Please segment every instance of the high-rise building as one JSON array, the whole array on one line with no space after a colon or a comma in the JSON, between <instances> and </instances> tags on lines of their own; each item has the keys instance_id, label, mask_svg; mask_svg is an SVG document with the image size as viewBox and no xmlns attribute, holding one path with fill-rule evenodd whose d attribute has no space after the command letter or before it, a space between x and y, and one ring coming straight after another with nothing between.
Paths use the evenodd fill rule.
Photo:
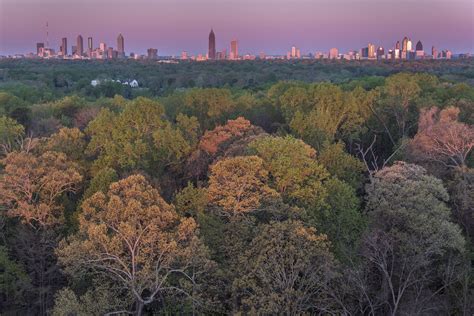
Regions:
<instances>
[{"instance_id":1,"label":"high-rise building","mask_svg":"<svg viewBox=\"0 0 474 316\"><path fill-rule=\"evenodd\" d=\"M67 49L67 38L62 38L61 52L63 56L66 56L68 52Z\"/></svg>"},{"instance_id":2,"label":"high-rise building","mask_svg":"<svg viewBox=\"0 0 474 316\"><path fill-rule=\"evenodd\" d=\"M434 47L436 46L432 46L432 57L433 59L437 59L438 57L438 52L436 48Z\"/></svg>"},{"instance_id":3,"label":"high-rise building","mask_svg":"<svg viewBox=\"0 0 474 316\"><path fill-rule=\"evenodd\" d=\"M410 52L413 50L412 43L411 39L408 39L407 44L407 51Z\"/></svg>"},{"instance_id":4,"label":"high-rise building","mask_svg":"<svg viewBox=\"0 0 474 316\"><path fill-rule=\"evenodd\" d=\"M375 45L371 43L369 43L367 49L368 47L368 52L367 57L370 59L375 59L376 57L376 52Z\"/></svg>"},{"instance_id":5,"label":"high-rise building","mask_svg":"<svg viewBox=\"0 0 474 316\"><path fill-rule=\"evenodd\" d=\"M423 46L421 42L422 41L418 41L416 45L416 58L420 58L424 57L424 53Z\"/></svg>"},{"instance_id":6,"label":"high-rise building","mask_svg":"<svg viewBox=\"0 0 474 316\"><path fill-rule=\"evenodd\" d=\"M99 50L102 52L106 52L107 48L107 47L106 43L101 42L99 45Z\"/></svg>"},{"instance_id":7,"label":"high-rise building","mask_svg":"<svg viewBox=\"0 0 474 316\"><path fill-rule=\"evenodd\" d=\"M154 48L151 48L147 49L147 58L151 60L155 60L159 57L158 56L157 54L158 50Z\"/></svg>"},{"instance_id":8,"label":"high-rise building","mask_svg":"<svg viewBox=\"0 0 474 316\"><path fill-rule=\"evenodd\" d=\"M230 55L230 59L235 60L233 59L238 59L239 55L238 54L238 43L235 39L231 41L231 48Z\"/></svg>"},{"instance_id":9,"label":"high-rise building","mask_svg":"<svg viewBox=\"0 0 474 316\"><path fill-rule=\"evenodd\" d=\"M36 46L37 51L37 55L40 55L40 51L44 50L44 43L37 43Z\"/></svg>"},{"instance_id":10,"label":"high-rise building","mask_svg":"<svg viewBox=\"0 0 474 316\"><path fill-rule=\"evenodd\" d=\"M408 41L409 41L407 37L405 36L402 42L402 52L407 52L408 50L407 45L408 47Z\"/></svg>"},{"instance_id":11,"label":"high-rise building","mask_svg":"<svg viewBox=\"0 0 474 316\"><path fill-rule=\"evenodd\" d=\"M395 46L395 50L396 49L400 50L400 41L397 41Z\"/></svg>"},{"instance_id":12,"label":"high-rise building","mask_svg":"<svg viewBox=\"0 0 474 316\"><path fill-rule=\"evenodd\" d=\"M336 48L331 48L329 51L329 59L337 59L339 55L338 49Z\"/></svg>"},{"instance_id":13,"label":"high-rise building","mask_svg":"<svg viewBox=\"0 0 474 316\"><path fill-rule=\"evenodd\" d=\"M380 48L379 46L376 53L377 59L381 59L384 58L385 53L384 48L380 46Z\"/></svg>"},{"instance_id":14,"label":"high-rise building","mask_svg":"<svg viewBox=\"0 0 474 316\"><path fill-rule=\"evenodd\" d=\"M81 35L78 35L76 43L76 54L80 56L82 56L84 52L83 47L83 39Z\"/></svg>"},{"instance_id":15,"label":"high-rise building","mask_svg":"<svg viewBox=\"0 0 474 316\"><path fill-rule=\"evenodd\" d=\"M119 34L117 38L117 46L118 56L121 57L125 57L124 42L124 36L123 38L122 34Z\"/></svg>"},{"instance_id":16,"label":"high-rise building","mask_svg":"<svg viewBox=\"0 0 474 316\"><path fill-rule=\"evenodd\" d=\"M183 60L187 60L188 59L188 55L187 51L182 51L181 55L181 59Z\"/></svg>"},{"instance_id":17,"label":"high-rise building","mask_svg":"<svg viewBox=\"0 0 474 316\"><path fill-rule=\"evenodd\" d=\"M88 37L88 54L90 55L93 50L93 39L92 37Z\"/></svg>"},{"instance_id":18,"label":"high-rise building","mask_svg":"<svg viewBox=\"0 0 474 316\"><path fill-rule=\"evenodd\" d=\"M212 60L215 60L216 58L216 42L215 35L213 31L213 29L212 28L209 34L208 45L208 58Z\"/></svg>"}]
</instances>

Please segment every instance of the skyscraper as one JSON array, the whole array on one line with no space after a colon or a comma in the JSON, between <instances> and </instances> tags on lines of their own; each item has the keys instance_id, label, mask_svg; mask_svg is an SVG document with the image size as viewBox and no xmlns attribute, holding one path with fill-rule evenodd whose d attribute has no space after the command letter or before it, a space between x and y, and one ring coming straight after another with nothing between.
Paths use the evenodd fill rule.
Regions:
<instances>
[{"instance_id":1,"label":"skyscraper","mask_svg":"<svg viewBox=\"0 0 474 316\"><path fill-rule=\"evenodd\" d=\"M212 27L209 35L208 50L208 58L212 60L215 60L216 58L216 43L215 36Z\"/></svg>"},{"instance_id":2,"label":"skyscraper","mask_svg":"<svg viewBox=\"0 0 474 316\"><path fill-rule=\"evenodd\" d=\"M329 51L329 59L337 59L339 54L338 49L336 48L331 48Z\"/></svg>"},{"instance_id":3,"label":"skyscraper","mask_svg":"<svg viewBox=\"0 0 474 316\"><path fill-rule=\"evenodd\" d=\"M405 36L402 42L402 52L406 52L408 50L407 45L408 47L408 41L409 41L407 37Z\"/></svg>"},{"instance_id":4,"label":"skyscraper","mask_svg":"<svg viewBox=\"0 0 474 316\"><path fill-rule=\"evenodd\" d=\"M77 39L76 48L76 54L80 56L82 56L84 52L83 47L83 39L81 35L78 35Z\"/></svg>"},{"instance_id":5,"label":"skyscraper","mask_svg":"<svg viewBox=\"0 0 474 316\"><path fill-rule=\"evenodd\" d=\"M62 38L61 52L63 56L66 56L67 54L67 38Z\"/></svg>"},{"instance_id":6,"label":"skyscraper","mask_svg":"<svg viewBox=\"0 0 474 316\"><path fill-rule=\"evenodd\" d=\"M124 38L121 33L120 35L119 33L117 40L117 47L118 55L119 57L123 57L125 56L124 43Z\"/></svg>"},{"instance_id":7,"label":"skyscraper","mask_svg":"<svg viewBox=\"0 0 474 316\"><path fill-rule=\"evenodd\" d=\"M37 55L40 55L40 52L43 48L44 50L44 43L37 43L36 45L37 51Z\"/></svg>"},{"instance_id":8,"label":"skyscraper","mask_svg":"<svg viewBox=\"0 0 474 316\"><path fill-rule=\"evenodd\" d=\"M432 46L432 57L433 59L437 59L438 57L438 52L436 48L434 47L436 46Z\"/></svg>"},{"instance_id":9,"label":"skyscraper","mask_svg":"<svg viewBox=\"0 0 474 316\"><path fill-rule=\"evenodd\" d=\"M230 59L238 59L239 55L238 54L238 43L235 39L231 41L231 46Z\"/></svg>"},{"instance_id":10,"label":"skyscraper","mask_svg":"<svg viewBox=\"0 0 474 316\"><path fill-rule=\"evenodd\" d=\"M92 37L88 37L88 51L89 55L90 55L93 49L93 41Z\"/></svg>"},{"instance_id":11,"label":"skyscraper","mask_svg":"<svg viewBox=\"0 0 474 316\"><path fill-rule=\"evenodd\" d=\"M368 56L366 56L370 59L375 59L376 55L375 45L371 43L369 43L368 46Z\"/></svg>"}]
</instances>

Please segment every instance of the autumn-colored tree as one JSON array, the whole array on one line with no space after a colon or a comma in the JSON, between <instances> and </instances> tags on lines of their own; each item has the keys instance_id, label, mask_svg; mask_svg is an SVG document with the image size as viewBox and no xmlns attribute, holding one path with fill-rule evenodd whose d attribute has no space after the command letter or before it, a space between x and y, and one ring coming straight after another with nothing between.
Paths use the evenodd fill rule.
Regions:
<instances>
[{"instance_id":1,"label":"autumn-colored tree","mask_svg":"<svg viewBox=\"0 0 474 316\"><path fill-rule=\"evenodd\" d=\"M413 139L410 145L410 149L416 160L439 163L448 168L458 168L462 169L466 167L468 156L474 147L474 126L469 125L458 121L459 108L449 107L440 111L437 107L421 110L418 132Z\"/></svg>"},{"instance_id":2,"label":"autumn-colored tree","mask_svg":"<svg viewBox=\"0 0 474 316\"><path fill-rule=\"evenodd\" d=\"M335 271L335 264L329 249L329 243L326 236L317 234L315 229L306 227L302 222L292 220L283 222L272 222L261 227L259 232L239 259L241 270L241 276L233 282L233 293L236 300L240 303L237 308L244 313L255 314L281 314L292 315L325 313L332 310L333 305L328 297L328 288Z\"/></svg>"},{"instance_id":3,"label":"autumn-colored tree","mask_svg":"<svg viewBox=\"0 0 474 316\"><path fill-rule=\"evenodd\" d=\"M257 210L265 200L278 197L278 193L268 186L268 171L263 167L264 163L262 159L256 156L249 156L245 157L236 157L221 160L211 167L209 181L209 186L207 191L210 204L222 209L223 212L229 216L246 213Z\"/></svg>"},{"instance_id":4,"label":"autumn-colored tree","mask_svg":"<svg viewBox=\"0 0 474 316\"><path fill-rule=\"evenodd\" d=\"M261 128L254 126L247 120L241 117L234 120L228 120L225 125L219 126L210 131L206 131L199 141L198 148L190 156L187 163L187 172L191 177L200 178L206 175L209 165L220 156L233 156L244 155L248 144L259 135L264 134Z\"/></svg>"},{"instance_id":5,"label":"autumn-colored tree","mask_svg":"<svg viewBox=\"0 0 474 316\"><path fill-rule=\"evenodd\" d=\"M120 284L134 297L136 313L141 316L144 307L164 295L193 295L186 291L181 282L176 282L176 278L186 280L194 284L198 273L209 264L205 256L207 252L198 239L196 222L191 218L180 218L172 206L166 203L155 189L141 175L134 175L111 185L107 193L98 192L84 202L79 220L80 224L78 233L60 245L58 252L61 261L69 272L73 273L79 269L91 270L102 274L106 277Z\"/></svg>"},{"instance_id":6,"label":"autumn-colored tree","mask_svg":"<svg viewBox=\"0 0 474 316\"><path fill-rule=\"evenodd\" d=\"M82 180L82 175L78 172L77 165L68 161L66 155L56 152L46 152L38 157L30 153L20 152L14 152L9 154L1 161L4 166L4 171L0 178L0 203L6 211L7 216L20 218L23 222L37 228L52 226L62 223L64 214L64 210L60 200L61 196L66 193L73 193L77 191L79 185Z\"/></svg>"},{"instance_id":7,"label":"autumn-colored tree","mask_svg":"<svg viewBox=\"0 0 474 316\"><path fill-rule=\"evenodd\" d=\"M52 305L54 292L63 281L59 272L54 254L54 248L57 244L59 233L64 221L65 209L63 200L69 194L77 192L82 178L75 163L68 161L65 154L57 152L46 152L38 156L27 152L12 152L3 159L4 170L0 177L0 209L9 217L20 219L21 223L8 228L13 229L14 235L9 238L9 242L14 246L16 257L24 266L32 285L28 290L27 295L29 302L25 313L31 314L46 315L48 308Z\"/></svg>"}]
</instances>

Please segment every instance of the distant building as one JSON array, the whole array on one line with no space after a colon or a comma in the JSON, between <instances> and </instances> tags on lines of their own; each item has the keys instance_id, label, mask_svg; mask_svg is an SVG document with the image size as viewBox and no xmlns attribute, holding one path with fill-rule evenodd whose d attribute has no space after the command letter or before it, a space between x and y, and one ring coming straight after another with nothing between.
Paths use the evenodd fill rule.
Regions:
<instances>
[{"instance_id":1,"label":"distant building","mask_svg":"<svg viewBox=\"0 0 474 316\"><path fill-rule=\"evenodd\" d=\"M329 59L337 59L339 55L338 49L336 48L331 48L329 51Z\"/></svg>"},{"instance_id":2,"label":"distant building","mask_svg":"<svg viewBox=\"0 0 474 316\"><path fill-rule=\"evenodd\" d=\"M93 50L93 39L92 37L88 37L88 50L91 51Z\"/></svg>"},{"instance_id":3,"label":"distant building","mask_svg":"<svg viewBox=\"0 0 474 316\"><path fill-rule=\"evenodd\" d=\"M225 60L227 57L227 51L228 50L224 49L221 51L216 53L216 59L219 60Z\"/></svg>"},{"instance_id":4,"label":"distant building","mask_svg":"<svg viewBox=\"0 0 474 316\"><path fill-rule=\"evenodd\" d=\"M422 41L418 41L416 45L416 58L422 58L424 57L424 53L423 46L421 42Z\"/></svg>"},{"instance_id":5,"label":"distant building","mask_svg":"<svg viewBox=\"0 0 474 316\"><path fill-rule=\"evenodd\" d=\"M212 60L215 60L216 58L216 42L215 35L213 31L213 29L212 28L209 34L208 49L208 58Z\"/></svg>"},{"instance_id":6,"label":"distant building","mask_svg":"<svg viewBox=\"0 0 474 316\"><path fill-rule=\"evenodd\" d=\"M83 45L83 39L81 35L78 35L76 42L76 54L80 56L83 56L84 52Z\"/></svg>"},{"instance_id":7,"label":"distant building","mask_svg":"<svg viewBox=\"0 0 474 316\"><path fill-rule=\"evenodd\" d=\"M102 52L106 52L107 48L107 47L106 43L101 42L99 45L99 50Z\"/></svg>"},{"instance_id":8,"label":"distant building","mask_svg":"<svg viewBox=\"0 0 474 316\"><path fill-rule=\"evenodd\" d=\"M436 48L434 47L436 46L432 46L432 57L433 59L437 59L438 57L438 52Z\"/></svg>"},{"instance_id":9,"label":"distant building","mask_svg":"<svg viewBox=\"0 0 474 316\"><path fill-rule=\"evenodd\" d=\"M187 51L182 51L181 56L181 60L186 60L188 59L188 55Z\"/></svg>"},{"instance_id":10,"label":"distant building","mask_svg":"<svg viewBox=\"0 0 474 316\"><path fill-rule=\"evenodd\" d=\"M147 58L151 60L156 60L158 57L158 50L154 48L151 48L147 49Z\"/></svg>"},{"instance_id":11,"label":"distant building","mask_svg":"<svg viewBox=\"0 0 474 316\"><path fill-rule=\"evenodd\" d=\"M64 56L67 56L68 52L67 47L67 38L62 38L61 50L61 54Z\"/></svg>"},{"instance_id":12,"label":"distant building","mask_svg":"<svg viewBox=\"0 0 474 316\"><path fill-rule=\"evenodd\" d=\"M230 58L232 60L238 59L239 58L238 49L238 41L234 39L234 40L231 41L231 45Z\"/></svg>"},{"instance_id":13,"label":"distant building","mask_svg":"<svg viewBox=\"0 0 474 316\"><path fill-rule=\"evenodd\" d=\"M266 58L266 56L264 52L260 52L259 55L259 59L261 60L265 60Z\"/></svg>"},{"instance_id":14,"label":"distant building","mask_svg":"<svg viewBox=\"0 0 474 316\"><path fill-rule=\"evenodd\" d=\"M117 38L117 48L118 56L121 57L125 57L124 42L124 36L123 38L122 34L119 34Z\"/></svg>"},{"instance_id":15,"label":"distant building","mask_svg":"<svg viewBox=\"0 0 474 316\"><path fill-rule=\"evenodd\" d=\"M375 45L371 43L369 43L367 49L368 47L368 56L366 56L370 59L375 59L376 57L376 52Z\"/></svg>"},{"instance_id":16,"label":"distant building","mask_svg":"<svg viewBox=\"0 0 474 316\"><path fill-rule=\"evenodd\" d=\"M36 46L37 55L39 56L41 51L45 49L44 43L37 43Z\"/></svg>"},{"instance_id":17,"label":"distant building","mask_svg":"<svg viewBox=\"0 0 474 316\"><path fill-rule=\"evenodd\" d=\"M385 54L384 48L380 46L380 47L377 48L377 52L376 53L377 59L383 59Z\"/></svg>"}]
</instances>

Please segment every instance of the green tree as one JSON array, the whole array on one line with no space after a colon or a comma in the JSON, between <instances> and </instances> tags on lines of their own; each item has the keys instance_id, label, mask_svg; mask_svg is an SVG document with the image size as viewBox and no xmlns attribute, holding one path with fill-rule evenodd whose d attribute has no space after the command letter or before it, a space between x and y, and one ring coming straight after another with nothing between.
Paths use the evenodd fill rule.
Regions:
<instances>
[{"instance_id":1,"label":"green tree","mask_svg":"<svg viewBox=\"0 0 474 316\"><path fill-rule=\"evenodd\" d=\"M303 223L296 221L287 221L283 222L272 222L261 227L257 236L253 239L248 248L239 258L241 272L239 277L233 283L234 298L240 303L238 307L243 313L256 314L285 314L290 315L307 314L314 314L331 311L333 307L327 295L330 283L335 274L335 263L332 255L329 250L329 243L325 235L318 235L315 229L306 227Z\"/></svg>"}]
</instances>

